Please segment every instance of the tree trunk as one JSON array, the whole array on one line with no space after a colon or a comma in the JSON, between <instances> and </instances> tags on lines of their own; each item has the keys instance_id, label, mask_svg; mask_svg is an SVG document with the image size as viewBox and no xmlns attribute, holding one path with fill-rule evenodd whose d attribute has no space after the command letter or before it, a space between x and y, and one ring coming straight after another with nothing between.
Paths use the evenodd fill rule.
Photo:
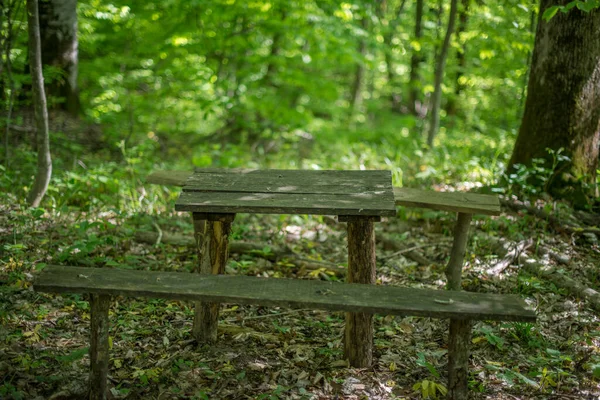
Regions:
<instances>
[{"instance_id":1,"label":"tree trunk","mask_svg":"<svg viewBox=\"0 0 600 400\"><path fill-rule=\"evenodd\" d=\"M466 69L466 40L461 39L461 34L467 31L468 19L468 13L470 2L470 0L462 0L461 8L458 14L458 23L456 35L461 47L457 50L457 66L455 78L455 86L454 95L448 99L446 110L449 115L455 115L457 112L458 105L457 107L458 100L465 86L461 79L463 76Z\"/></svg>"},{"instance_id":2,"label":"tree trunk","mask_svg":"<svg viewBox=\"0 0 600 400\"><path fill-rule=\"evenodd\" d=\"M587 206L598 193L595 184L599 153L600 137L600 51L600 8L587 13L574 8L567 13L558 13L548 22L540 19L537 29L524 114L509 166L513 168L515 164L531 165L533 158L545 159L547 167L554 168L553 175L545 185L545 190L554 196L571 200L577 207ZM567 4L569 0L541 0L540 15L550 6ZM554 160L560 148L568 159Z\"/></svg>"},{"instance_id":3,"label":"tree trunk","mask_svg":"<svg viewBox=\"0 0 600 400\"><path fill-rule=\"evenodd\" d=\"M406 4L406 0L402 0L394 14L393 19L388 23L387 30L383 35L384 53L384 59L386 64L386 68L388 81L387 85L389 86L391 108L393 112L401 113L401 94L397 92L394 84L396 79L395 78L393 58L392 55L393 41L397 27L400 21L400 17ZM382 2L380 7L378 9L380 12L379 19L384 20L387 6L387 2Z\"/></svg>"},{"instance_id":4,"label":"tree trunk","mask_svg":"<svg viewBox=\"0 0 600 400\"><path fill-rule=\"evenodd\" d=\"M38 0L27 0L29 48L30 71L32 80L33 100L37 132L37 141L38 161L37 172L28 200L33 207L38 207L46 192L51 177L52 169L52 164L49 145L49 138L48 117L42 70L41 43L40 36L38 10Z\"/></svg>"},{"instance_id":5,"label":"tree trunk","mask_svg":"<svg viewBox=\"0 0 600 400\"><path fill-rule=\"evenodd\" d=\"M447 30L444 40L438 59L436 63L434 91L432 101L431 119L428 134L427 143L429 147L433 147L433 141L438 131L439 127L442 90L442 84L444 76L447 57L451 39L456 21L457 7L458 0L452 0Z\"/></svg>"},{"instance_id":6,"label":"tree trunk","mask_svg":"<svg viewBox=\"0 0 600 400\"><path fill-rule=\"evenodd\" d=\"M44 0L39 3L39 19L41 35L42 61L43 65L51 66L59 69L63 75L47 84L48 95L60 99L56 107L66 111L73 116L78 116L80 109L80 105L77 81L78 71L78 50L77 27L77 16L76 12L77 0Z\"/></svg>"},{"instance_id":7,"label":"tree trunk","mask_svg":"<svg viewBox=\"0 0 600 400\"><path fill-rule=\"evenodd\" d=\"M362 36L359 42L358 50L361 60L356 65L355 73L352 88L350 106L350 110L353 116L358 112L362 104L362 90L364 82L365 70L364 60L366 53L366 38ZM368 27L367 15L363 15L361 23L362 29L366 31Z\"/></svg>"},{"instance_id":8,"label":"tree trunk","mask_svg":"<svg viewBox=\"0 0 600 400\"><path fill-rule=\"evenodd\" d=\"M420 65L423 60L421 55L420 40L422 37L422 24L424 0L417 0L416 5L416 14L415 23L414 40L419 44L419 48L413 48L413 52L411 58L411 65L409 83L409 106L410 110L413 115L418 115L420 108L417 104L418 100L419 102L421 85L420 78Z\"/></svg>"}]
</instances>

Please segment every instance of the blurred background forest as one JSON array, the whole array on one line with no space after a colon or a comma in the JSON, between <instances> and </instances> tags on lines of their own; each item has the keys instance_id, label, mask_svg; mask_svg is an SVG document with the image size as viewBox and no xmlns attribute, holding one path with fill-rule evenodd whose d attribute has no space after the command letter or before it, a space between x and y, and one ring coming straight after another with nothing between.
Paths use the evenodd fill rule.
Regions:
<instances>
[{"instance_id":1,"label":"blurred background forest","mask_svg":"<svg viewBox=\"0 0 600 400\"><path fill-rule=\"evenodd\" d=\"M466 0L456 3L455 32L448 44L440 113L441 123L430 152L425 150L435 82L435 69L446 35L451 2L395 1L374 2L301 1L247 2L223 1L114 2L92 1L51 2L40 9L44 39L44 13L52 15L52 3L62 5L63 34L42 40L42 54L50 113L51 146L55 175L50 188L51 197L66 191L77 198L72 188L81 173L102 179L109 188L122 174L121 161L125 159L139 177L154 168L225 167L393 169L397 184L489 186L497 183L506 169L523 113L538 7L533 1L508 1L500 4ZM35 165L32 115L26 111L31 103L24 1L4 1L2 99L4 112L11 115L3 129L5 138L3 187L13 187L16 200L30 184ZM511 177L523 183L533 169ZM46 21L48 32L58 22Z\"/></svg>"}]
</instances>

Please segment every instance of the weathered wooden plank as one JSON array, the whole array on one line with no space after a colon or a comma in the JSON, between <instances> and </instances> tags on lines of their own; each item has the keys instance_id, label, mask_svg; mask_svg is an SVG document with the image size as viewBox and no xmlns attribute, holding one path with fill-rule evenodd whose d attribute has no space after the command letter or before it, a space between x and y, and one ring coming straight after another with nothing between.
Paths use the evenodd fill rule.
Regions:
<instances>
[{"instance_id":1,"label":"weathered wooden plank","mask_svg":"<svg viewBox=\"0 0 600 400\"><path fill-rule=\"evenodd\" d=\"M242 172L234 173L226 171L225 172L195 173L187 179L184 191L262 193L284 193L317 194L325 193L332 194L344 194L392 192L392 181L390 172L377 170L367 171L345 171L281 170L254 170L246 173Z\"/></svg>"},{"instance_id":2,"label":"weathered wooden plank","mask_svg":"<svg viewBox=\"0 0 600 400\"><path fill-rule=\"evenodd\" d=\"M146 182L152 184L157 184L171 186L184 186L186 181L194 172L188 171L156 171L147 176Z\"/></svg>"},{"instance_id":3,"label":"weathered wooden plank","mask_svg":"<svg viewBox=\"0 0 600 400\"><path fill-rule=\"evenodd\" d=\"M375 284L376 279L376 262L375 241L374 222L372 218L366 217L356 218L348 221L347 227L348 239L348 268L347 283ZM373 344L373 333L374 327L372 315L367 313L347 313L346 318L344 342L344 355L352 367L367 368L371 366L373 358L372 352Z\"/></svg>"},{"instance_id":4,"label":"weathered wooden plank","mask_svg":"<svg viewBox=\"0 0 600 400\"><path fill-rule=\"evenodd\" d=\"M175 205L176 211L189 211L205 213L253 213L276 214L346 215L375 216L396 216L396 210L392 194L385 193L377 195L367 193L363 194L340 195L332 194L322 194L242 193L216 192L182 192Z\"/></svg>"},{"instance_id":5,"label":"weathered wooden plank","mask_svg":"<svg viewBox=\"0 0 600 400\"><path fill-rule=\"evenodd\" d=\"M393 187L395 204L408 207L420 207L438 210L458 212L474 214L500 215L500 206L498 196L469 193L455 192L443 192L427 191L409 188L403 188Z\"/></svg>"},{"instance_id":6,"label":"weathered wooden plank","mask_svg":"<svg viewBox=\"0 0 600 400\"><path fill-rule=\"evenodd\" d=\"M410 288L289 279L278 279L223 275L209 276L171 272L138 271L115 269L47 266L36 279L34 286L37 291L67 293L89 293L173 299L191 301L225 302L243 304L259 304L269 306L285 306L293 308L307 308L380 314L403 315L443 318L520 321L535 321L535 313L527 308L524 302L516 296L479 293L457 292Z\"/></svg>"}]
</instances>

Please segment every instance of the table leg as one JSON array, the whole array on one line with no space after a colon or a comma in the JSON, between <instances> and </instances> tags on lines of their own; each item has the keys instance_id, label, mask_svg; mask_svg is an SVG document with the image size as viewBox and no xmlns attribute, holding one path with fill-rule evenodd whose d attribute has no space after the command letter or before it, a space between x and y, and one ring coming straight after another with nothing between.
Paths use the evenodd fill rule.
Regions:
<instances>
[{"instance_id":1,"label":"table leg","mask_svg":"<svg viewBox=\"0 0 600 400\"><path fill-rule=\"evenodd\" d=\"M231 226L236 214L213 214L193 213L194 224L198 257L197 272L203 274L224 274L228 256L228 247L229 235L231 231ZM200 343L206 343L215 342L217 338L217 332L219 308L220 303L196 302L194 320L192 332L194 338ZM200 232L203 227L204 231Z\"/></svg>"},{"instance_id":2,"label":"table leg","mask_svg":"<svg viewBox=\"0 0 600 400\"><path fill-rule=\"evenodd\" d=\"M347 282L354 283L374 284L376 280L376 262L375 243L374 222L380 219L376 217L361 217L345 216L338 219L347 222L348 242L348 269ZM373 315L364 313L346 313L346 319L344 345L344 354L350 365L354 367L366 368L371 366L372 362L373 334Z\"/></svg>"}]
</instances>

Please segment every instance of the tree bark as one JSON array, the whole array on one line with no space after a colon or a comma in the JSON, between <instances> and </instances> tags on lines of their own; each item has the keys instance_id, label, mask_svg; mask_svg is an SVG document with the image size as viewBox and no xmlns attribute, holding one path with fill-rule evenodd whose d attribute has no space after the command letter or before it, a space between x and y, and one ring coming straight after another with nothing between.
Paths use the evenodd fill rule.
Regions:
<instances>
[{"instance_id":1,"label":"tree bark","mask_svg":"<svg viewBox=\"0 0 600 400\"><path fill-rule=\"evenodd\" d=\"M455 84L454 95L448 99L446 110L449 115L455 115L458 110L458 105L457 105L459 97L465 87L465 86L461 79L464 75L466 68L466 53L467 49L466 44L466 40L460 38L467 29L468 25L468 13L470 4L470 0L461 0L461 8L458 13L458 23L456 35L461 47L457 52L457 67L455 77Z\"/></svg>"},{"instance_id":2,"label":"tree bark","mask_svg":"<svg viewBox=\"0 0 600 400\"><path fill-rule=\"evenodd\" d=\"M531 165L534 158L545 159L547 168L554 168L552 177L549 182L544 182L546 191L556 197L569 199L578 207L588 205L597 194L595 184L599 153L600 137L600 54L600 9L586 13L574 8L567 13L558 13L549 21L540 19L537 29L524 114L509 166L514 169L515 164ZM568 0L541 0L540 15L550 6L567 4ZM555 154L561 147L568 158L554 162Z\"/></svg>"},{"instance_id":3,"label":"tree bark","mask_svg":"<svg viewBox=\"0 0 600 400\"><path fill-rule=\"evenodd\" d=\"M357 62L351 92L350 108L352 115L355 115L359 110L362 104L362 91L364 83L365 69L364 60L367 48L366 43L366 38L362 36L359 41L358 52L361 58L362 59ZM362 30L366 31L368 27L367 15L363 15L361 23Z\"/></svg>"},{"instance_id":4,"label":"tree bark","mask_svg":"<svg viewBox=\"0 0 600 400\"><path fill-rule=\"evenodd\" d=\"M401 112L401 102L402 96L397 91L394 84L396 79L395 78L393 56L392 58L393 41L397 27L400 22L400 17L406 4L406 0L402 0L394 14L393 19L388 22L387 29L383 35L384 53L384 59L386 64L386 68L388 81L387 85L388 85L390 92L391 111L399 113ZM378 9L380 13L379 17L382 21L384 19L388 4L387 2L382 2Z\"/></svg>"},{"instance_id":5,"label":"tree bark","mask_svg":"<svg viewBox=\"0 0 600 400\"><path fill-rule=\"evenodd\" d=\"M66 111L73 116L78 116L80 109L80 105L77 81L78 73L78 59L77 16L76 12L77 0L44 0L39 3L39 19L41 35L42 59L43 65L51 66L61 70L62 76L47 83L48 95L61 99L57 104L57 108Z\"/></svg>"},{"instance_id":6,"label":"tree bark","mask_svg":"<svg viewBox=\"0 0 600 400\"><path fill-rule=\"evenodd\" d=\"M409 83L409 106L410 110L413 115L418 115L420 108L417 104L419 100L421 87L420 80L420 65L423 60L421 55L420 40L422 36L422 25L424 0L417 0L416 5L416 12L415 23L414 40L419 43L419 48L413 48L413 52L411 58L411 65Z\"/></svg>"},{"instance_id":7,"label":"tree bark","mask_svg":"<svg viewBox=\"0 0 600 400\"><path fill-rule=\"evenodd\" d=\"M29 203L34 207L38 207L46 192L52 173L52 164L49 143L48 116L42 69L41 43L40 36L38 10L38 0L27 0L29 48L30 70L32 80L33 100L37 132L37 148L38 154L37 171L33 185L28 198Z\"/></svg>"},{"instance_id":8,"label":"tree bark","mask_svg":"<svg viewBox=\"0 0 600 400\"><path fill-rule=\"evenodd\" d=\"M433 141L439 129L441 103L442 93L442 84L445 72L445 69L450 42L454 29L456 20L458 0L452 0L451 5L448 26L442 47L438 59L436 63L434 91L432 99L431 121L430 122L427 143L429 147L433 147Z\"/></svg>"}]
</instances>

